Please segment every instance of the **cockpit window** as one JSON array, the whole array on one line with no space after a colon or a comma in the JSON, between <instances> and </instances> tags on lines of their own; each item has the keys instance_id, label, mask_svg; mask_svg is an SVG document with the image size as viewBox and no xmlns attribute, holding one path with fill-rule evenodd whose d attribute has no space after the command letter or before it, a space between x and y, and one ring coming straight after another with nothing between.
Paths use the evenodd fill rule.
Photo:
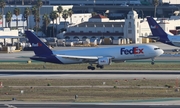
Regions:
<instances>
[{"instance_id":1,"label":"cockpit window","mask_svg":"<svg viewBox=\"0 0 180 108\"><path fill-rule=\"evenodd\" d=\"M154 48L154 50L157 50L161 48L159 48Z\"/></svg>"}]
</instances>

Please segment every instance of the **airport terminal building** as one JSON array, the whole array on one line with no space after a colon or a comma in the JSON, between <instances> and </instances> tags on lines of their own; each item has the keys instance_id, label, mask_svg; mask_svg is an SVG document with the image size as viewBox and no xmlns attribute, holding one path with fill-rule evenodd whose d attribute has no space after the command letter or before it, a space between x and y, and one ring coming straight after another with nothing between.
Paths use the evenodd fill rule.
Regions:
<instances>
[{"instance_id":1,"label":"airport terminal building","mask_svg":"<svg viewBox=\"0 0 180 108\"><path fill-rule=\"evenodd\" d=\"M150 32L149 26L146 20L146 18L142 19L139 17L136 11L132 10L127 15L126 19L120 20L110 20L106 17L101 15L97 15L92 17L90 13L84 14L73 14L72 19L72 24L67 25L67 31L63 33L58 34L57 37L63 39L72 40L77 39L81 40L86 39L100 39L109 38L112 40L116 40L122 38L126 38L130 39L132 43L142 43L143 41L144 40L140 37L143 36L147 36L151 35L151 30ZM166 32L175 34L179 34L180 24L180 16L176 15L177 16L171 16L171 18L162 18L156 19L160 24L160 25ZM30 25L28 26L33 27L34 22L33 17L29 17ZM25 28L24 26L26 26L26 22L22 21L19 21L19 26ZM0 33L2 37L5 32L1 30ZM14 22L12 22L14 28L16 24L14 20ZM68 18L67 22L70 22L70 18ZM1 28L2 24L0 24ZM60 20L63 21L63 19ZM15 34L17 33L12 33Z\"/></svg>"},{"instance_id":2,"label":"airport terminal building","mask_svg":"<svg viewBox=\"0 0 180 108\"><path fill-rule=\"evenodd\" d=\"M105 5L114 4L114 5L123 3L124 2L139 2L139 1L143 3L145 2L148 3L152 3L153 0L41 0L45 3L43 4L56 5L71 5L69 4L74 5L81 5L79 4L83 5L82 4L92 5L96 4L94 5ZM165 3L176 4L180 4L180 1L178 0L159 0L160 3ZM28 0L23 2L31 3L37 0ZM9 0L6 1L9 2ZM18 1L23 1L21 0L20 0Z\"/></svg>"},{"instance_id":3,"label":"airport terminal building","mask_svg":"<svg viewBox=\"0 0 180 108\"><path fill-rule=\"evenodd\" d=\"M116 39L123 38L129 38L132 42L133 43L142 43L142 39L145 40L140 36L147 36L152 35L151 31L150 31L148 23L146 20L146 18L143 19L139 18L137 12L133 10L134 11L130 11L127 15L127 18L123 20L110 20L106 17L101 15L97 15L91 18L90 18L88 22L84 22L79 24L77 24L74 26L70 26L67 28L67 32L62 36L64 37L62 38L74 40L72 39L78 39L82 40L88 38L90 39L93 38L101 39L106 38ZM178 16L171 16L171 18L156 18L156 20L165 31L170 34L179 34L180 28L180 16L176 15Z\"/></svg>"},{"instance_id":4,"label":"airport terminal building","mask_svg":"<svg viewBox=\"0 0 180 108\"><path fill-rule=\"evenodd\" d=\"M120 4L124 2L139 2L139 1L143 3L145 2L150 3L152 3L153 0L42 0L45 5L78 5L83 4L92 5L96 4L99 5L97 4L103 5L116 4ZM26 4L24 5L29 4L33 4L38 0L5 0L7 4L21 4L23 5ZM160 3L165 3L176 4L180 4L180 1L178 0L159 0Z\"/></svg>"},{"instance_id":5,"label":"airport terminal building","mask_svg":"<svg viewBox=\"0 0 180 108\"><path fill-rule=\"evenodd\" d=\"M80 39L80 40L88 38L95 38L99 39L108 38L115 39L124 38L128 38L132 40L132 43L142 43L141 38L139 37L141 33L140 28L141 28L140 23L140 19L138 18L138 14L134 11L130 11L127 16L127 19L123 20L110 20L106 17L101 15L97 15L90 18L88 22L84 22L67 28L67 33L64 34L66 40L67 39Z\"/></svg>"}]
</instances>

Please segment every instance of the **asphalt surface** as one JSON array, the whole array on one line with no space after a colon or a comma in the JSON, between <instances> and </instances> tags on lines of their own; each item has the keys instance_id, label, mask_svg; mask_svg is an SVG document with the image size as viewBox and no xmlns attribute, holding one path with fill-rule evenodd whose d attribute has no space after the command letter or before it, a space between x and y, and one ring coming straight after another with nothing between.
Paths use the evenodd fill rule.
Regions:
<instances>
[{"instance_id":1,"label":"asphalt surface","mask_svg":"<svg viewBox=\"0 0 180 108\"><path fill-rule=\"evenodd\" d=\"M34 55L34 52L32 51L20 51L22 52L6 53L0 53L0 62L5 61L26 61L31 59L28 59ZM160 57L155 58L155 61L180 61L180 57L177 54L180 52L172 52L173 49L180 49L179 47L172 46L164 44L158 42L156 43L148 43L151 44L156 45L158 46L165 51L166 54L168 54L172 53L176 55L166 56L163 55ZM52 49L55 50L68 50L79 49L92 48L94 47L56 47ZM116 45L101 45L99 46L97 47L105 47L118 46ZM132 43L131 45L133 45Z\"/></svg>"},{"instance_id":2,"label":"asphalt surface","mask_svg":"<svg viewBox=\"0 0 180 108\"><path fill-rule=\"evenodd\" d=\"M133 78L140 79L145 79L143 78L150 79L173 79L180 78L180 71L176 70L94 70L96 71L88 70L0 70L0 78L23 78L44 79L44 78L51 79L135 79Z\"/></svg>"},{"instance_id":3,"label":"asphalt surface","mask_svg":"<svg viewBox=\"0 0 180 108\"><path fill-rule=\"evenodd\" d=\"M18 102L7 102L9 103L4 102L4 104L0 104L0 108L179 108L180 106L179 104L173 105L164 104L160 104L155 102L154 104L150 103L144 103L146 104L140 103L55 103L51 102L41 103L43 102L35 103ZM1 103L3 103L2 101Z\"/></svg>"},{"instance_id":4,"label":"asphalt surface","mask_svg":"<svg viewBox=\"0 0 180 108\"><path fill-rule=\"evenodd\" d=\"M43 102L37 103L33 103L17 102L7 102L9 103L4 102L4 104L0 104L0 108L179 108L180 106L179 104L173 105L163 104L159 104L155 102L154 104L148 103L150 104L146 103L145 104L139 103L55 103L51 102L41 103ZM3 103L2 101L1 103Z\"/></svg>"},{"instance_id":5,"label":"asphalt surface","mask_svg":"<svg viewBox=\"0 0 180 108\"><path fill-rule=\"evenodd\" d=\"M161 74L159 75L166 74L178 74L176 75L180 74L180 70L0 70L0 74L31 74L29 75L36 74L34 75L39 74L43 74L41 75L45 74L43 75L48 74L52 74L50 75L55 74Z\"/></svg>"},{"instance_id":6,"label":"asphalt surface","mask_svg":"<svg viewBox=\"0 0 180 108\"><path fill-rule=\"evenodd\" d=\"M2 106L0 105L1 108L175 108L179 108L180 106L180 105L176 106L168 105L170 106L164 105L165 106L159 105L87 105L89 104L85 105L67 105L69 104L63 105L59 105L55 104L57 105L51 104L47 104L49 105L45 104L38 105L30 104L12 104L14 105L10 105L10 107L6 107L6 106L4 107L2 104Z\"/></svg>"},{"instance_id":7,"label":"asphalt surface","mask_svg":"<svg viewBox=\"0 0 180 108\"><path fill-rule=\"evenodd\" d=\"M30 56L31 57L35 54L31 51L20 51L22 52L8 53L1 53L0 56L0 62L7 61L7 62L10 61L18 61L16 62L21 61L26 61L30 60ZM166 55L161 55L163 56L157 57L155 58L155 62L158 61L156 62L161 61L176 61L180 62L180 55L179 55L175 53L172 54L174 55L168 55L170 54L170 50ZM150 63L151 59L145 59L143 60L132 60L135 61L149 61Z\"/></svg>"},{"instance_id":8,"label":"asphalt surface","mask_svg":"<svg viewBox=\"0 0 180 108\"><path fill-rule=\"evenodd\" d=\"M176 70L177 71L163 70L156 71L150 70L134 70L136 71L130 70L98 70L93 71L89 70L75 70L77 71L69 70L0 70L0 78L23 78L27 79L28 78L39 78L37 79L46 78L52 79L55 78L61 79L62 78L69 79L67 78L78 79L89 79L87 78L97 79L101 78L104 79L108 78L113 79L113 78L117 79L118 78L120 79L135 78L164 79L175 79L180 76L180 71ZM104 103L75 103L77 102L71 103L51 102L31 102L11 101L6 102L4 101L0 102L0 108L180 108L180 99L171 99L165 100L159 99L161 100L140 101L128 102L124 102Z\"/></svg>"},{"instance_id":9,"label":"asphalt surface","mask_svg":"<svg viewBox=\"0 0 180 108\"><path fill-rule=\"evenodd\" d=\"M59 79L132 79L136 78L139 79L143 78L150 79L175 79L180 78L180 71L163 70L159 71L155 70L134 70L136 71L130 70L97 70L93 71L89 70L79 70L75 71L71 70L0 70L0 78L35 78L42 79L40 78ZM16 101L0 102L0 108L180 108L180 101L178 100L171 100L171 99L167 101L160 101L154 100L156 101L142 102L128 102L106 103L63 103L55 102L57 103L51 102L22 102ZM31 51L20 51L22 52L10 53L7 54L5 53L0 54L0 61L18 61L23 60L25 61L30 59L28 58L32 56L35 54ZM172 53L172 49L179 49L179 47L170 46L165 44L159 43L150 43L156 45L163 49L167 53ZM175 56L168 57L170 56L164 56L158 57L154 60L161 61L180 61L180 57L176 55ZM83 48L81 47L56 47L55 50L76 49ZM105 46L98 46L101 47L107 47Z\"/></svg>"}]
</instances>

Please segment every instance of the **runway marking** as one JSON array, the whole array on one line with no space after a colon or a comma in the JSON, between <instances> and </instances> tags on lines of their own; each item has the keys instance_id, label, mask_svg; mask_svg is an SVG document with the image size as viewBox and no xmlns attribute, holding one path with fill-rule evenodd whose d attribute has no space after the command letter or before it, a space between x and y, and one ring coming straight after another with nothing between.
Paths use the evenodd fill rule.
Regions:
<instances>
[{"instance_id":1,"label":"runway marking","mask_svg":"<svg viewBox=\"0 0 180 108\"><path fill-rule=\"evenodd\" d=\"M3 104L9 108L18 108L12 105L6 104L5 104Z\"/></svg>"}]
</instances>

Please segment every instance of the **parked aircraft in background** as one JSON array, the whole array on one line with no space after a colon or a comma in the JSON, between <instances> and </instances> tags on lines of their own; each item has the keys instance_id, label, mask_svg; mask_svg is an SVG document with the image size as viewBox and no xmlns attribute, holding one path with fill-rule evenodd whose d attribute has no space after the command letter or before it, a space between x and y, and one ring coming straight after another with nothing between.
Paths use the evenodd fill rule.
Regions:
<instances>
[{"instance_id":1,"label":"parked aircraft in background","mask_svg":"<svg viewBox=\"0 0 180 108\"><path fill-rule=\"evenodd\" d=\"M154 64L154 58L161 55L164 51L158 47L154 45L138 44L140 45L134 44L136 45L117 46L115 47L89 48L85 49L69 50L57 51L59 50L52 50L47 47L35 34L30 31L25 31L25 33L32 47L35 54L35 56L31 57L32 60L36 60L46 62L62 64L71 64L88 63L91 65L86 68L93 70L96 68L92 65L96 63L96 67L101 69L104 68L104 65L109 65L113 62L122 62L126 60L146 59L152 59L152 62L150 63Z\"/></svg>"},{"instance_id":2,"label":"parked aircraft in background","mask_svg":"<svg viewBox=\"0 0 180 108\"><path fill-rule=\"evenodd\" d=\"M153 35L154 36L146 37L149 38L153 38L163 43L168 44L173 46L177 46L180 47L180 36L172 35L166 33L155 20L151 17L147 17L147 20L150 28Z\"/></svg>"}]
</instances>

